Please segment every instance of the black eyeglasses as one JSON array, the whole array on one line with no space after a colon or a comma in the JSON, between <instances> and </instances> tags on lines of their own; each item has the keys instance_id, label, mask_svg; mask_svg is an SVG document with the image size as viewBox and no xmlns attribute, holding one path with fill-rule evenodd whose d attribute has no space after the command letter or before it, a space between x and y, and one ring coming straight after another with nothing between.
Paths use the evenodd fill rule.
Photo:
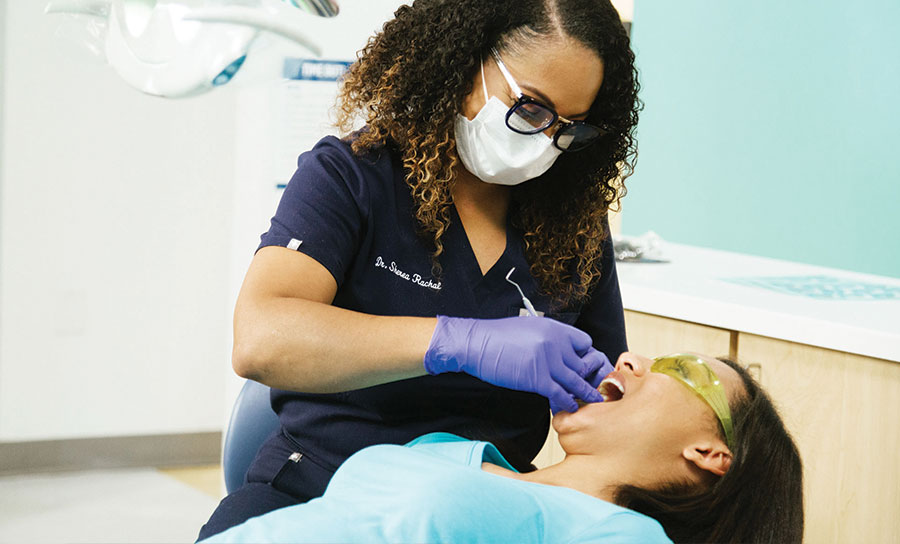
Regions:
<instances>
[{"instance_id":1,"label":"black eyeglasses","mask_svg":"<svg viewBox=\"0 0 900 544\"><path fill-rule=\"evenodd\" d=\"M506 115L506 126L515 132L522 134L534 134L545 131L556 123L560 125L553 137L553 143L558 149L569 152L583 149L607 132L605 129L582 121L572 121L559 116L555 110L544 104L524 94L502 61L496 48L491 48L491 54L517 99Z\"/></svg>"}]
</instances>

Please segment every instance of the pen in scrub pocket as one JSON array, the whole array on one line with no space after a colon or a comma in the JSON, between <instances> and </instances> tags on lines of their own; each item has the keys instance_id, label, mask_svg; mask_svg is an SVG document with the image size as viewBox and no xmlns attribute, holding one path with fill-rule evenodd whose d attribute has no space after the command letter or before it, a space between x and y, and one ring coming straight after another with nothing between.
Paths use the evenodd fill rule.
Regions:
<instances>
[{"instance_id":1,"label":"pen in scrub pocket","mask_svg":"<svg viewBox=\"0 0 900 544\"><path fill-rule=\"evenodd\" d=\"M524 305L528 312L530 316L534 317L538 317L538 314L534 308L530 300L526 297L521 289L518 284L510 279L511 274L515 271L515 267L512 267L504 279L510 283L515 286L522 298Z\"/></svg>"}]
</instances>

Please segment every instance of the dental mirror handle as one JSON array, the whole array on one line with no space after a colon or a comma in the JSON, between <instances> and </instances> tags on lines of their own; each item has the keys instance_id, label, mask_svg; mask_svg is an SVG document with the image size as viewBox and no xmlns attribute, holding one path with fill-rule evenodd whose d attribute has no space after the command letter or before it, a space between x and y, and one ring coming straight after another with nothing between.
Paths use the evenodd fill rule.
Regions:
<instances>
[{"instance_id":1,"label":"dental mirror handle","mask_svg":"<svg viewBox=\"0 0 900 544\"><path fill-rule=\"evenodd\" d=\"M528 298L523 296L523 302L530 316L535 317L539 317L536 311L531 302Z\"/></svg>"}]
</instances>

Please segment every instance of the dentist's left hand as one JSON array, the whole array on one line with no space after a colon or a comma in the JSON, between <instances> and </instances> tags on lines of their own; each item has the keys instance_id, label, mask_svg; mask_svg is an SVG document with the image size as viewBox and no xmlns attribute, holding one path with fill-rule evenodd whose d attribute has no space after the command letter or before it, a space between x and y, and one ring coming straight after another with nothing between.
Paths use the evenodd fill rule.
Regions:
<instances>
[{"instance_id":1,"label":"dentist's left hand","mask_svg":"<svg viewBox=\"0 0 900 544\"><path fill-rule=\"evenodd\" d=\"M593 348L590 336L579 329L551 319L542 317L514 317L498 319L475 319L438 316L438 322L424 359L425 369L431 374L450 372L464 372L497 386L541 394L549 399L551 410L555 413L561 410L575 412L578 408L576 398L588 402L602 402L602 397L596 388L602 380L613 368L606 355Z\"/></svg>"}]
</instances>

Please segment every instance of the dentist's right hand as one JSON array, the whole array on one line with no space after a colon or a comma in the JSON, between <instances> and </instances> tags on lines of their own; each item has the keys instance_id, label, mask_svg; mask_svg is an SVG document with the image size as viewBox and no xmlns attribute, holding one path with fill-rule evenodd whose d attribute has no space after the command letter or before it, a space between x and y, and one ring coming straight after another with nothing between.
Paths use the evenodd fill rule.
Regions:
<instances>
[{"instance_id":1,"label":"dentist's right hand","mask_svg":"<svg viewBox=\"0 0 900 544\"><path fill-rule=\"evenodd\" d=\"M579 329L548 318L527 316L496 319L475 319L438 316L438 321L424 359L425 370L430 374L449 372L464 372L497 386L540 394L548 398L553 413L563 410L575 412L578 407L575 398L588 402L601 402L602 398L596 388L600 382L613 368L607 356L593 348L590 336Z\"/></svg>"}]
</instances>

